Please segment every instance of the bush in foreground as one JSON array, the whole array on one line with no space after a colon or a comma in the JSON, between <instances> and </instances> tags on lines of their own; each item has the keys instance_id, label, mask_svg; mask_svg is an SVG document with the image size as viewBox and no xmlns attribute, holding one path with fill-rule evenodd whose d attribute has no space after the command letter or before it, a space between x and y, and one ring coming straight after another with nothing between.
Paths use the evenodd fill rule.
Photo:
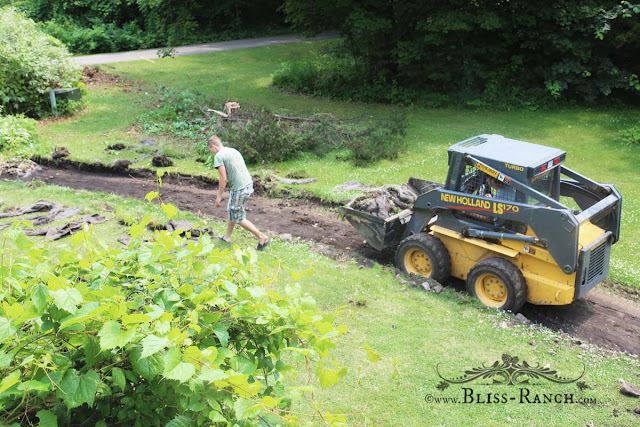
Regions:
<instances>
[{"instance_id":1,"label":"bush in foreground","mask_svg":"<svg viewBox=\"0 0 640 427\"><path fill-rule=\"evenodd\" d=\"M6 116L0 116L0 153L6 152L10 152L14 155L21 157L28 154L39 144L40 140L37 133L37 123L34 119L27 118L21 115L15 116L10 115Z\"/></svg>"},{"instance_id":2,"label":"bush in foreground","mask_svg":"<svg viewBox=\"0 0 640 427\"><path fill-rule=\"evenodd\" d=\"M174 233L156 231L151 237L144 231L150 216L129 228L134 242L125 250L109 249L95 240L88 229L73 236L71 246L53 249L46 244L34 244L16 227L3 232L0 274L2 285L0 312L0 417L2 425L66 425L165 425L178 426L207 425L218 422L245 425L294 423L296 417L288 411L291 401L286 380L289 371L297 371L285 361L318 362L316 374L322 387L335 384L347 369L324 361L335 346L333 338L344 332L344 327L333 327L331 316L317 312L314 301L292 286L281 295L268 287L275 279L252 250L219 251L207 234L192 242ZM162 205L169 216L176 210L170 205Z\"/></svg>"},{"instance_id":3,"label":"bush in foreground","mask_svg":"<svg viewBox=\"0 0 640 427\"><path fill-rule=\"evenodd\" d=\"M70 54L64 45L56 39L37 30L33 21L24 17L14 9L10 7L0 8L0 80L0 104L7 114L23 113L32 117L39 117L48 111L48 98L44 95L48 90L60 87L71 87L77 84L81 75L81 67L72 61Z\"/></svg>"}]
</instances>

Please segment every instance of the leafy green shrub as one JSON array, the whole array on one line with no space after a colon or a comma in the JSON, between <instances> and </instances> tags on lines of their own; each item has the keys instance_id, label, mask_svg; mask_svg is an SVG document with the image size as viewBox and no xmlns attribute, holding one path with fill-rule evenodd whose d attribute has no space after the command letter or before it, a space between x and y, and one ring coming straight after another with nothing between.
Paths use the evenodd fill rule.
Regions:
<instances>
[{"instance_id":1,"label":"leafy green shrub","mask_svg":"<svg viewBox=\"0 0 640 427\"><path fill-rule=\"evenodd\" d=\"M146 215L142 222L132 225L129 232L133 240L127 249L110 249L94 239L90 228L72 236L70 245L53 249L45 243L34 244L15 226L0 235L3 251L0 260L1 301L0 310L0 418L5 425L33 425L39 419L41 425L76 425L80 419L86 425L171 426L209 425L217 422L242 425L293 423L288 376L296 361L315 364L315 372L323 388L336 383L347 371L331 359L335 338L346 331L342 326L334 327L331 315L319 313L313 300L301 293L299 286L288 286L283 295L268 287L273 281L269 268L259 263L255 250L219 250L207 234L192 242L176 233L144 231L151 218ZM172 205L162 205L169 219L176 210Z\"/></svg>"},{"instance_id":2,"label":"leafy green shrub","mask_svg":"<svg viewBox=\"0 0 640 427\"><path fill-rule=\"evenodd\" d=\"M343 99L356 100L365 97L361 92L366 85L366 74L361 62L356 61L351 55L330 53L312 53L299 60L285 62L273 77L273 86L315 96L325 96Z\"/></svg>"},{"instance_id":3,"label":"leafy green shrub","mask_svg":"<svg viewBox=\"0 0 640 427\"><path fill-rule=\"evenodd\" d=\"M640 124L630 128L620 132L621 139L628 144L635 145L640 145Z\"/></svg>"},{"instance_id":4,"label":"leafy green shrub","mask_svg":"<svg viewBox=\"0 0 640 427\"><path fill-rule=\"evenodd\" d=\"M223 122L220 137L232 147L241 152L247 163L274 162L284 161L295 157L300 151L300 142L297 134L291 131L290 127L280 121L267 109L260 109L250 113L252 118L242 125L238 125L233 122Z\"/></svg>"},{"instance_id":5,"label":"leafy green shrub","mask_svg":"<svg viewBox=\"0 0 640 427\"><path fill-rule=\"evenodd\" d=\"M146 47L143 32L135 22L128 23L122 27L118 27L111 23L100 23L94 24L89 27L80 25L67 18L61 21L55 20L50 20L38 23L38 28L61 41L74 53L89 53L110 52L128 50L133 50Z\"/></svg>"},{"instance_id":6,"label":"leafy green shrub","mask_svg":"<svg viewBox=\"0 0 640 427\"><path fill-rule=\"evenodd\" d=\"M0 152L9 152L14 156L22 157L34 149L40 143L40 139L37 132L37 123L34 119L28 118L22 115L12 115L0 116Z\"/></svg>"},{"instance_id":7,"label":"leafy green shrub","mask_svg":"<svg viewBox=\"0 0 640 427\"><path fill-rule=\"evenodd\" d=\"M7 114L23 113L29 116L38 117L46 113L49 101L45 94L47 90L59 87L70 87L80 79L81 67L73 62L67 49L56 39L37 30L33 21L24 17L13 8L5 7L0 10L0 78L0 103Z\"/></svg>"},{"instance_id":8,"label":"leafy green shrub","mask_svg":"<svg viewBox=\"0 0 640 427\"><path fill-rule=\"evenodd\" d=\"M347 141L346 146L350 151L350 156L356 166L365 166L373 162L384 159L392 159L397 158L400 153L406 150L407 147L405 138L406 134L407 118L405 114L399 114L392 120L387 120L376 127L372 127L355 135Z\"/></svg>"},{"instance_id":9,"label":"leafy green shrub","mask_svg":"<svg viewBox=\"0 0 640 427\"><path fill-rule=\"evenodd\" d=\"M84 108L85 104L83 100L75 101L77 100L62 100L58 101L56 106L58 111L59 115L64 116L71 116L82 110Z\"/></svg>"}]
</instances>

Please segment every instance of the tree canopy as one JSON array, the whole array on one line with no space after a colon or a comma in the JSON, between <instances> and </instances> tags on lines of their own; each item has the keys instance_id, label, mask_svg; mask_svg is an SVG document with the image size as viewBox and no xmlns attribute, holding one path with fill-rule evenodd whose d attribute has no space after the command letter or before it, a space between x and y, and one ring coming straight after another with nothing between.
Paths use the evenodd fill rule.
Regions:
<instances>
[{"instance_id":1,"label":"tree canopy","mask_svg":"<svg viewBox=\"0 0 640 427\"><path fill-rule=\"evenodd\" d=\"M296 28L314 32L329 28L338 28L346 39L345 48L357 61L365 64L366 82L437 93L461 93L465 99L479 98L490 101L507 96L515 98L538 98L549 95L558 98L592 101L622 90L638 91L637 75L640 71L640 60L636 54L640 43L640 7L627 2L595 0L512 0L508 1L456 0L445 2L430 0L358 0L323 0L312 2L305 0L286 0L284 8L288 19Z\"/></svg>"}]
</instances>

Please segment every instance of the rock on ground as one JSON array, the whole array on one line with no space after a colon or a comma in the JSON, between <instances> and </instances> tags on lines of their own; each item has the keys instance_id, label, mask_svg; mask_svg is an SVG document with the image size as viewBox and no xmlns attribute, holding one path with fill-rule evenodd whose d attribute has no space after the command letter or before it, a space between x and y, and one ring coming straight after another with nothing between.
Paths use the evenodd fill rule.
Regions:
<instances>
[{"instance_id":1,"label":"rock on ground","mask_svg":"<svg viewBox=\"0 0 640 427\"><path fill-rule=\"evenodd\" d=\"M348 181L343 184L337 185L331 190L336 191L367 191L367 192L372 190L372 188L360 182L356 181Z\"/></svg>"},{"instance_id":2,"label":"rock on ground","mask_svg":"<svg viewBox=\"0 0 640 427\"><path fill-rule=\"evenodd\" d=\"M4 175L10 178L25 178L37 171L40 170L40 166L36 163L30 160L16 159L15 158L7 161L7 162L0 164L0 177Z\"/></svg>"},{"instance_id":3,"label":"rock on ground","mask_svg":"<svg viewBox=\"0 0 640 427\"><path fill-rule=\"evenodd\" d=\"M621 385L620 390L621 393L628 396L636 397L640 397L640 391L637 387L637 386L631 383L629 383L623 380L620 380Z\"/></svg>"}]
</instances>

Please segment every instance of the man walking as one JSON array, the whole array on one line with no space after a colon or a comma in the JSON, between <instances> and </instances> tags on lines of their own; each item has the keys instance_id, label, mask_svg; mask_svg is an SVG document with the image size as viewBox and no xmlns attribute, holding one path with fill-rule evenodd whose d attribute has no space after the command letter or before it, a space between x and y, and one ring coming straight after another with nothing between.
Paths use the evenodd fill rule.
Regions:
<instances>
[{"instance_id":1,"label":"man walking","mask_svg":"<svg viewBox=\"0 0 640 427\"><path fill-rule=\"evenodd\" d=\"M237 150L223 145L219 137L211 136L208 140L208 148L214 156L214 166L219 172L220 177L218 194L215 203L220 208L227 181L230 188L230 195L227 209L229 216L227 231L221 239L228 243L232 243L231 236L236 224L249 231L258 239L257 249L262 251L272 240L265 234L259 231L246 217L245 205L248 199L253 192L253 181L242 156Z\"/></svg>"}]
</instances>

